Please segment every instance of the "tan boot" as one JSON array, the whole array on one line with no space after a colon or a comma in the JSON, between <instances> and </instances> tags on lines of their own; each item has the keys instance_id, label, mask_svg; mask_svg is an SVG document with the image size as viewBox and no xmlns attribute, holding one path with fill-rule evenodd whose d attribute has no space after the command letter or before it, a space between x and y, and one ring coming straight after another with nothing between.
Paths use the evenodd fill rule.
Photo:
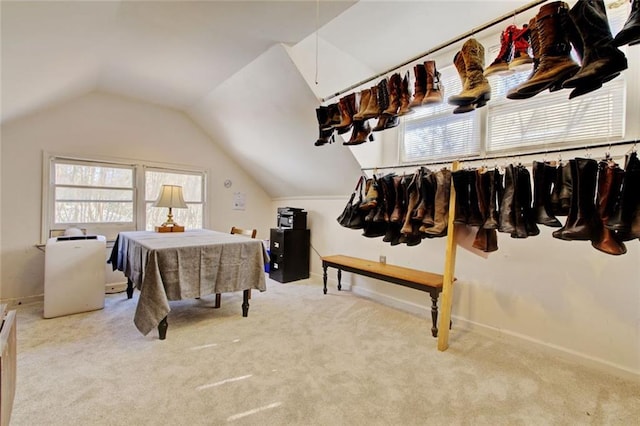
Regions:
<instances>
[{"instance_id":1,"label":"tan boot","mask_svg":"<svg viewBox=\"0 0 640 426\"><path fill-rule=\"evenodd\" d=\"M460 94L449 97L448 102L453 105L463 105L476 104L476 108L482 106L491 98L491 88L487 79L483 74L484 62L484 47L475 39L471 38L464 43L461 52L464 61L466 72L466 78L463 90Z\"/></svg>"},{"instance_id":2,"label":"tan boot","mask_svg":"<svg viewBox=\"0 0 640 426\"><path fill-rule=\"evenodd\" d=\"M347 95L340 99L339 104L341 116L341 121L336 127L338 134L343 134L347 132L352 128L353 116L355 113L356 106L355 99L356 93L352 93Z\"/></svg>"},{"instance_id":3,"label":"tan boot","mask_svg":"<svg viewBox=\"0 0 640 426\"><path fill-rule=\"evenodd\" d=\"M424 62L424 65L426 73L426 92L421 104L424 105L442 103L444 94L444 88L440 82L440 73L437 71L435 61L430 60Z\"/></svg>"},{"instance_id":4,"label":"tan boot","mask_svg":"<svg viewBox=\"0 0 640 426\"><path fill-rule=\"evenodd\" d=\"M378 117L381 113L381 108L380 110L378 95L379 97L379 90L378 86L373 86L370 90L370 97L369 101L365 110L359 113L363 119L369 119Z\"/></svg>"},{"instance_id":5,"label":"tan boot","mask_svg":"<svg viewBox=\"0 0 640 426\"><path fill-rule=\"evenodd\" d=\"M434 208L434 226L424 229L421 227L421 231L432 237L440 237L446 235L447 230L451 183L451 171L446 168L435 173L436 179L436 190Z\"/></svg>"},{"instance_id":6,"label":"tan boot","mask_svg":"<svg viewBox=\"0 0 640 426\"><path fill-rule=\"evenodd\" d=\"M383 114L392 116L396 116L400 108L401 99L402 93L402 78L399 73L394 73L390 78L388 82L389 100L389 104L387 108L383 111Z\"/></svg>"},{"instance_id":7,"label":"tan boot","mask_svg":"<svg viewBox=\"0 0 640 426\"><path fill-rule=\"evenodd\" d=\"M413 109L410 107L411 99L412 94L410 90L409 77L409 73L408 70L402 80L401 93L401 103L400 108L397 115L404 115L412 113Z\"/></svg>"},{"instance_id":8,"label":"tan boot","mask_svg":"<svg viewBox=\"0 0 640 426\"><path fill-rule=\"evenodd\" d=\"M457 52L455 56L453 61L461 81L463 87L465 86L466 80L466 69L463 58L461 52ZM476 108L474 104L469 104L467 105L459 106L454 109L453 113L456 114L464 113L472 111Z\"/></svg>"},{"instance_id":9,"label":"tan boot","mask_svg":"<svg viewBox=\"0 0 640 426\"><path fill-rule=\"evenodd\" d=\"M359 105L358 112L353 115L353 120L364 120L363 113L367 108L368 105L371 98L371 89L363 89L360 93L360 100Z\"/></svg>"}]
</instances>

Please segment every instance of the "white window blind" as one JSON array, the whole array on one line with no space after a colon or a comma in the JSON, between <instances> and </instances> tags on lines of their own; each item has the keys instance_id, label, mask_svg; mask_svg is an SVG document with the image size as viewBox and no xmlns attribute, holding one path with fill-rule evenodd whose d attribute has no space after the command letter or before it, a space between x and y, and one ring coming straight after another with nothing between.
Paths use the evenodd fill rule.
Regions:
<instances>
[{"instance_id":1,"label":"white window blind","mask_svg":"<svg viewBox=\"0 0 640 426\"><path fill-rule=\"evenodd\" d=\"M452 65L439 70L441 74L441 83L445 89L443 103L415 108L413 114L404 116L404 135L401 152L401 161L407 163L429 160L434 160L456 158L480 154L480 119L476 111L462 114L453 114L454 106L447 103L447 97L462 92L462 85L456 69Z\"/></svg>"}]
</instances>

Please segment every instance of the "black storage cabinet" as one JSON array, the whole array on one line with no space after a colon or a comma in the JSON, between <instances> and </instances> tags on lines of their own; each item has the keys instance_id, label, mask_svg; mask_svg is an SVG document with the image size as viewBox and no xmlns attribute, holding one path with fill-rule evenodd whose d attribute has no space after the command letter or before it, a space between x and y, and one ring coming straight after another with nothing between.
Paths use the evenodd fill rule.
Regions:
<instances>
[{"instance_id":1,"label":"black storage cabinet","mask_svg":"<svg viewBox=\"0 0 640 426\"><path fill-rule=\"evenodd\" d=\"M309 278L310 244L310 230L306 229L296 229L272 228L270 231L270 264L269 277L272 279L282 283Z\"/></svg>"}]
</instances>

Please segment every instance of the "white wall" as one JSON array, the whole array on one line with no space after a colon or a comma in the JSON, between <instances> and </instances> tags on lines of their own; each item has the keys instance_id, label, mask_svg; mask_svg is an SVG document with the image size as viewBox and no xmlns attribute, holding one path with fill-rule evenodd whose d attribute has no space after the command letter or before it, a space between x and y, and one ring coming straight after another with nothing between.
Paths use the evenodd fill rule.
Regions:
<instances>
[{"instance_id":1,"label":"white wall","mask_svg":"<svg viewBox=\"0 0 640 426\"><path fill-rule=\"evenodd\" d=\"M12 207L2 212L1 243L2 275L0 298L6 300L43 295L43 279L44 253L34 246L40 242L42 190L42 165L43 151L79 156L122 159L187 166L206 169L208 174L207 197L209 208L208 228L229 232L232 225L258 229L258 238L267 239L270 226L274 226L275 218L264 214L270 207L270 197L185 114L177 111L101 93L92 93L85 96L2 126L2 205ZM247 194L246 211L232 210L233 194L236 190ZM224 179L231 179L234 185L228 190L223 185Z\"/></svg>"}]
</instances>

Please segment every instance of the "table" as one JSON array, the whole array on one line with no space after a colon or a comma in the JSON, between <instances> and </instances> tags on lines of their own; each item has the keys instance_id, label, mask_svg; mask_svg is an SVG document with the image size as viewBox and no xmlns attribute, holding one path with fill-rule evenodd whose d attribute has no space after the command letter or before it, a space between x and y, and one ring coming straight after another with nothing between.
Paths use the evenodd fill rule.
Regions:
<instances>
[{"instance_id":1,"label":"table","mask_svg":"<svg viewBox=\"0 0 640 426\"><path fill-rule=\"evenodd\" d=\"M250 289L266 291L266 282L264 274L264 264L270 260L261 240L209 230L200 229L177 233L159 233L147 231L120 232L113 247L110 259L113 269L122 271L127 278L131 287L127 290L128 297L132 298L133 286L141 291L134 318L134 323L140 332L146 336L157 325L161 341L165 338L168 326L167 316L170 311L169 301L237 291L244 291L242 308L244 318L248 315Z\"/></svg>"}]
</instances>

